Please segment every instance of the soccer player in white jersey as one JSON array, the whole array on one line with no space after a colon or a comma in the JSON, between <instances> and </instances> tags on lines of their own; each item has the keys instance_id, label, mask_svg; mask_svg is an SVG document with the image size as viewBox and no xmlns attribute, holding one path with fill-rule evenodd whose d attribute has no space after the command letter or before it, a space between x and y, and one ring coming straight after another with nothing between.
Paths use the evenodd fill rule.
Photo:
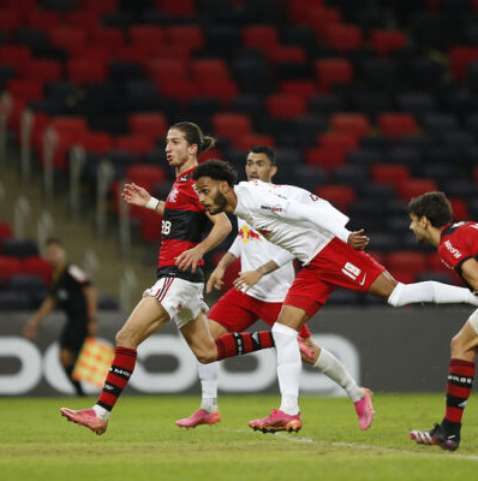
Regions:
<instances>
[{"instance_id":1,"label":"soccer player in white jersey","mask_svg":"<svg viewBox=\"0 0 478 481\"><path fill-rule=\"evenodd\" d=\"M214 305L208 313L209 329L214 339L226 333L244 331L260 319L272 327L279 315L283 301L295 276L293 262L294 256L280 247L270 243L242 220L238 218L238 235L209 278L206 289L210 292L214 288L220 289L223 285L223 277L228 266L238 258L241 262L241 273L234 283L234 287L228 290ZM374 413L371 390L359 387L345 367L332 353L314 344L308 326L304 323L299 332L300 348L304 360L318 369L344 388L353 403L359 422L360 429L365 430L369 428L373 420ZM219 362L204 364L198 363L198 374L201 382L202 392L201 407L188 417L175 422L180 428L193 428L199 425L211 425L219 422L221 418L218 410L217 401ZM278 168L275 160L274 151L268 147L258 146L251 149L247 156L245 169L247 180L259 180L270 183ZM272 268L274 271L266 275Z\"/></svg>"},{"instance_id":2,"label":"soccer player in white jersey","mask_svg":"<svg viewBox=\"0 0 478 481\"><path fill-rule=\"evenodd\" d=\"M258 181L235 183L235 172L227 161L211 160L196 167L193 176L200 201L211 215L222 212L234 213L271 242L287 250L303 264L289 290L278 319L272 329L277 355L277 368L281 399L280 407L264 418L251 421L249 425L252 429L267 432L300 430L302 426L298 401L301 364L297 330L323 306L337 286L382 297L392 306L400 306L411 303L424 302L450 303L467 302L477 306L478 300L469 290L432 281L423 282L406 285L398 282L373 258L363 251L369 241L362 231L350 232L345 226L349 219L329 203L302 189L291 186L277 186Z\"/></svg>"}]
</instances>

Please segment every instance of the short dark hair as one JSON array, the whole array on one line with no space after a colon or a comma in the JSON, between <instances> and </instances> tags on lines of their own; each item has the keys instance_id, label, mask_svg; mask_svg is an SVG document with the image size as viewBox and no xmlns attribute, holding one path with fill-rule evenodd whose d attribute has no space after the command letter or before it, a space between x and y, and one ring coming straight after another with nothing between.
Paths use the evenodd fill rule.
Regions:
<instances>
[{"instance_id":1,"label":"short dark hair","mask_svg":"<svg viewBox=\"0 0 478 481\"><path fill-rule=\"evenodd\" d=\"M184 135L186 140L190 145L195 144L198 146L198 153L201 153L213 147L216 143L216 139L210 136L206 136L198 125L192 122L185 121L181 121L174 124L169 128L180 130Z\"/></svg>"},{"instance_id":2,"label":"short dark hair","mask_svg":"<svg viewBox=\"0 0 478 481\"><path fill-rule=\"evenodd\" d=\"M264 154L267 156L271 163L275 165L276 163L275 157L275 153L273 149L267 146L261 145L256 145L258 146L253 146L249 151L249 152L257 154Z\"/></svg>"},{"instance_id":3,"label":"short dark hair","mask_svg":"<svg viewBox=\"0 0 478 481\"><path fill-rule=\"evenodd\" d=\"M434 227L438 228L450 223L453 221L453 210L450 202L443 192L432 191L411 199L408 205L408 215L412 214L419 218L426 217Z\"/></svg>"},{"instance_id":4,"label":"short dark hair","mask_svg":"<svg viewBox=\"0 0 478 481\"><path fill-rule=\"evenodd\" d=\"M64 247L62 241L58 238L54 237L50 237L46 239L45 244L47 247L52 245L56 245L62 247Z\"/></svg>"},{"instance_id":5,"label":"short dark hair","mask_svg":"<svg viewBox=\"0 0 478 481\"><path fill-rule=\"evenodd\" d=\"M225 161L216 159L210 159L199 165L194 169L193 175L193 179L197 180L201 177L209 177L214 180L225 181L232 187L236 183L237 179L237 175L231 164Z\"/></svg>"}]
</instances>

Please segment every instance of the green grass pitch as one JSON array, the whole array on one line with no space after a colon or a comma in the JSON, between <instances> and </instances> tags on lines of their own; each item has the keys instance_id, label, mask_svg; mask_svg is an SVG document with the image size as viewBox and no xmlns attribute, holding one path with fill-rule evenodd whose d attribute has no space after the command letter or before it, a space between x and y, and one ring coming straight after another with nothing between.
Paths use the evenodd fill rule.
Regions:
<instances>
[{"instance_id":1,"label":"green grass pitch","mask_svg":"<svg viewBox=\"0 0 478 481\"><path fill-rule=\"evenodd\" d=\"M215 426L203 426L187 431L178 429L173 422L178 418L186 416L197 407L198 398L190 396L155 396L141 397L125 396L120 400L105 435L98 436L60 417L57 409L64 405L74 408L86 407L93 402L69 398L0 398L0 480L5 481L87 481L94 480L141 481L145 480L269 481L342 480L346 481L427 480L462 481L476 479L478 467L478 412L472 399L465 415L462 445L456 453L444 452L438 448L417 446L408 440L407 433L411 428L429 428L443 414L443 395L411 395L375 394L376 415L374 426L366 433L359 431L350 401L343 398L338 399L304 396L301 403L304 425L301 433L268 435L250 431L246 424L249 419L265 415L277 402L276 396L221 396L220 404L223 421Z\"/></svg>"}]
</instances>

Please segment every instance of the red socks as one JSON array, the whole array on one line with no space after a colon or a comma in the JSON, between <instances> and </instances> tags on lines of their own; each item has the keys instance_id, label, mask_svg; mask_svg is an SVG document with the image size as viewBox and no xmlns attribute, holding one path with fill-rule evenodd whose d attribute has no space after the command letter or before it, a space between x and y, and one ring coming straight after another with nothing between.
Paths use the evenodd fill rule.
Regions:
<instances>
[{"instance_id":1,"label":"red socks","mask_svg":"<svg viewBox=\"0 0 478 481\"><path fill-rule=\"evenodd\" d=\"M109 411L111 411L120 395L127 384L134 370L137 356L137 353L135 349L120 347L116 347L115 352L116 354L102 390L98 399L97 404Z\"/></svg>"},{"instance_id":2,"label":"red socks","mask_svg":"<svg viewBox=\"0 0 478 481\"><path fill-rule=\"evenodd\" d=\"M274 346L274 342L270 331L260 331L252 333L248 332L236 333L227 333L215 340L218 352L218 360L245 354L255 351L267 348L270 348Z\"/></svg>"},{"instance_id":3,"label":"red socks","mask_svg":"<svg viewBox=\"0 0 478 481\"><path fill-rule=\"evenodd\" d=\"M461 425L461 421L464 413L466 402L470 395L472 390L472 385L475 372L475 363L456 359L451 359L449 364L446 405L446 411L443 423L448 426L455 425Z\"/></svg>"}]
</instances>

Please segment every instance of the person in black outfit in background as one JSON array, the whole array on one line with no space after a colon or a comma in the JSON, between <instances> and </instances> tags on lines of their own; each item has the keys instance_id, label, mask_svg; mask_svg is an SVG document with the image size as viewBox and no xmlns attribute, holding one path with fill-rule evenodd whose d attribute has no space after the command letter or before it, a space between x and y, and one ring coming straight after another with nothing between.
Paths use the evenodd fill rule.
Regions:
<instances>
[{"instance_id":1,"label":"person in black outfit in background","mask_svg":"<svg viewBox=\"0 0 478 481\"><path fill-rule=\"evenodd\" d=\"M59 360L76 392L80 396L84 395L80 382L73 379L72 374L76 361L87 336L94 336L96 332L96 289L92 285L86 274L77 266L67 262L65 249L61 241L55 238L47 239L45 258L53 268L53 279L48 295L39 308L28 321L24 329L24 335L32 340L37 334L41 320L49 314L56 306L65 312L67 319L60 336L60 342Z\"/></svg>"}]
</instances>

